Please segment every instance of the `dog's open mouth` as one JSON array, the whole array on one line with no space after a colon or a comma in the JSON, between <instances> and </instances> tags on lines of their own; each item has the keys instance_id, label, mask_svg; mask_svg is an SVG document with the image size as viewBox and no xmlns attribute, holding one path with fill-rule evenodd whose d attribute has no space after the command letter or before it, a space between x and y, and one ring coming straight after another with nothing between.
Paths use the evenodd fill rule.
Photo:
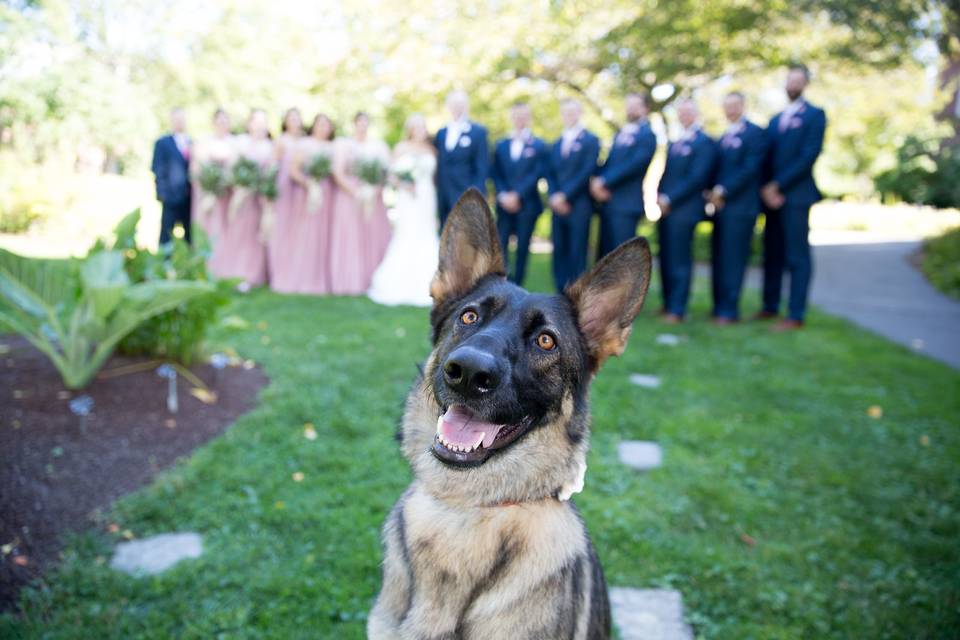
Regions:
<instances>
[{"instance_id":1,"label":"dog's open mouth","mask_svg":"<svg viewBox=\"0 0 960 640\"><path fill-rule=\"evenodd\" d=\"M454 405L450 407L438 418L437 431L432 448L433 454L444 462L459 466L474 466L484 462L497 451L511 444L528 431L533 419L527 416L516 424L496 424L484 421L463 406Z\"/></svg>"}]
</instances>

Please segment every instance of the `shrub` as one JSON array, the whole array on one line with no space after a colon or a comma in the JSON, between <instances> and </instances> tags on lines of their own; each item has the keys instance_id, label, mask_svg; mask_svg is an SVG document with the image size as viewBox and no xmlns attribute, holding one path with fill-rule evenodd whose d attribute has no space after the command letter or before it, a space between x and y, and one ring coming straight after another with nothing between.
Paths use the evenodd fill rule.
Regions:
<instances>
[{"instance_id":1,"label":"shrub","mask_svg":"<svg viewBox=\"0 0 960 640\"><path fill-rule=\"evenodd\" d=\"M956 207L960 206L960 146L952 145L940 146L935 140L924 140L911 135L897 151L897 164L894 168L877 175L874 180L877 190L885 197L892 196L903 201L916 204L926 204L941 208Z\"/></svg>"},{"instance_id":2,"label":"shrub","mask_svg":"<svg viewBox=\"0 0 960 640\"><path fill-rule=\"evenodd\" d=\"M960 299L960 227L956 227L940 236L927 240L924 245L922 264L922 269L926 276L934 286L946 294Z\"/></svg>"}]
</instances>

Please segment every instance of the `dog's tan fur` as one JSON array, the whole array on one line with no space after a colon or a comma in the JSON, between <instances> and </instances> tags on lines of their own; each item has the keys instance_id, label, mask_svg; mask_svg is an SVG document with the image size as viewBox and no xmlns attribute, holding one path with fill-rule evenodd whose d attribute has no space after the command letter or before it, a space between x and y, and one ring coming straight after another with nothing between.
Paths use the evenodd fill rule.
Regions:
<instances>
[{"instance_id":1,"label":"dog's tan fur","mask_svg":"<svg viewBox=\"0 0 960 640\"><path fill-rule=\"evenodd\" d=\"M384 527L383 586L368 622L368 636L373 639L436 640L444 639L607 638L608 619L602 573L583 524L571 502L557 499L562 487L576 483L585 463L589 440L588 413L576 410L574 397L566 396L543 424L477 468L450 469L430 453L440 412L428 375L421 378L408 397L402 427L402 450L416 478L392 510ZM466 293L482 278L503 269L487 206L478 195L460 202L451 215L441 241L441 262L432 290L436 301ZM649 280L649 253L643 243L639 268L647 271L629 276L628 281L643 280L641 285L626 287L606 270L600 276L588 275L567 293L584 320L596 324L586 332L593 372L607 356L621 352ZM569 432L574 421L584 437L571 439ZM435 351L424 366L429 373L437 365Z\"/></svg>"}]
</instances>

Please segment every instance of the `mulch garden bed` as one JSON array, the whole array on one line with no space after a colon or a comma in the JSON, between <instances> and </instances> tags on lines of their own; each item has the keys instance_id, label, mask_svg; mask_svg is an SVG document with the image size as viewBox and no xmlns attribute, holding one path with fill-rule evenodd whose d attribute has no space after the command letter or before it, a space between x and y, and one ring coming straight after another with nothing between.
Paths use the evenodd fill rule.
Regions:
<instances>
[{"instance_id":1,"label":"mulch garden bed","mask_svg":"<svg viewBox=\"0 0 960 640\"><path fill-rule=\"evenodd\" d=\"M0 336L0 610L14 609L19 589L58 559L65 533L95 525L94 513L108 508L112 501L148 483L159 472L219 434L255 404L258 392L268 381L261 370L249 364L227 367L218 373L208 365L193 366L190 370L216 394L216 401L204 393L205 402L190 393L196 387L181 375L177 379L179 411L172 415L167 408L168 383L156 374L157 362L143 358L113 357L84 392L66 392L53 365L37 350L20 337ZM95 404L84 424L70 409L70 400L81 395L89 395Z\"/></svg>"}]
</instances>

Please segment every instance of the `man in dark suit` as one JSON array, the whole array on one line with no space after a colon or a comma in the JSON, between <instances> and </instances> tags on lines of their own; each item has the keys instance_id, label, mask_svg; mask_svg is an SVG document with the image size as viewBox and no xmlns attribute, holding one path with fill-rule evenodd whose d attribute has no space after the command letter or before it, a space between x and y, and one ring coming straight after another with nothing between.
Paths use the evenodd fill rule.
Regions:
<instances>
[{"instance_id":1,"label":"man in dark suit","mask_svg":"<svg viewBox=\"0 0 960 640\"><path fill-rule=\"evenodd\" d=\"M643 182L658 143L647 119L649 111L648 96L632 92L626 96L625 103L627 122L615 136L606 160L591 182L591 193L596 201L601 203L601 225L598 258L603 257L621 244L635 237L637 224L645 216Z\"/></svg>"},{"instance_id":2,"label":"man in dark suit","mask_svg":"<svg viewBox=\"0 0 960 640\"><path fill-rule=\"evenodd\" d=\"M589 228L593 210L593 204L589 191L590 178L595 171L599 150L599 139L580 125L581 107L575 100L567 99L561 103L560 112L564 127L561 137L553 144L548 162L547 175L549 191L549 204L552 211L553 273L557 290L561 291L586 270Z\"/></svg>"},{"instance_id":3,"label":"man in dark suit","mask_svg":"<svg viewBox=\"0 0 960 640\"><path fill-rule=\"evenodd\" d=\"M436 176L438 206L441 228L453 206L464 192L471 187L475 187L486 195L486 182L488 167L488 153L487 132L484 127L468 119L468 97L464 91L454 91L449 94L446 103L452 120L438 131L434 142L438 155L438 164Z\"/></svg>"},{"instance_id":4,"label":"man in dark suit","mask_svg":"<svg viewBox=\"0 0 960 640\"><path fill-rule=\"evenodd\" d=\"M172 110L170 115L171 133L161 137L155 142L151 167L155 177L157 198L162 204L161 228L159 241L161 245L170 242L174 227L178 222L183 226L185 240L189 243L191 239L191 190L189 178L189 165L191 149L191 142L186 133L186 117L182 108L178 107Z\"/></svg>"},{"instance_id":5,"label":"man in dark suit","mask_svg":"<svg viewBox=\"0 0 960 640\"><path fill-rule=\"evenodd\" d=\"M790 289L787 318L776 325L775 330L800 329L803 325L812 271L812 262L808 236L810 207L822 198L813 178L813 167L822 149L826 125L825 112L807 102L802 96L810 80L809 70L804 65L793 65L788 72L785 89L790 102L784 111L774 116L766 130L770 146L765 169L765 184L760 192L765 207L763 308L758 318L773 318L778 317L781 299L782 274L785 268L790 274Z\"/></svg>"},{"instance_id":6,"label":"man in dark suit","mask_svg":"<svg viewBox=\"0 0 960 640\"><path fill-rule=\"evenodd\" d=\"M739 320L739 302L745 270L749 259L754 228L760 209L761 171L767 148L765 131L744 116L745 96L736 90L725 97L723 106L729 125L719 141L716 181L708 197L714 208L712 243L712 275L714 306L713 311L714 324L728 324Z\"/></svg>"},{"instance_id":7,"label":"man in dark suit","mask_svg":"<svg viewBox=\"0 0 960 640\"><path fill-rule=\"evenodd\" d=\"M516 103L511 109L513 131L510 137L503 138L496 144L490 173L495 186L496 194L497 226L504 256L508 257L509 238L514 235L517 241L515 266L510 276L511 281L523 285L530 242L536 222L543 209L543 204L538 187L538 182L545 172L547 149L543 140L532 135L530 128L532 118L529 106L524 103Z\"/></svg>"},{"instance_id":8,"label":"man in dark suit","mask_svg":"<svg viewBox=\"0 0 960 640\"><path fill-rule=\"evenodd\" d=\"M693 270L692 244L695 226L705 218L705 193L712 185L716 157L715 142L700 129L698 106L691 99L682 99L676 106L677 116L684 131L669 147L664 173L659 184L658 199L661 215L658 222L659 256L664 305L662 321L671 324L682 322L685 318Z\"/></svg>"}]
</instances>

